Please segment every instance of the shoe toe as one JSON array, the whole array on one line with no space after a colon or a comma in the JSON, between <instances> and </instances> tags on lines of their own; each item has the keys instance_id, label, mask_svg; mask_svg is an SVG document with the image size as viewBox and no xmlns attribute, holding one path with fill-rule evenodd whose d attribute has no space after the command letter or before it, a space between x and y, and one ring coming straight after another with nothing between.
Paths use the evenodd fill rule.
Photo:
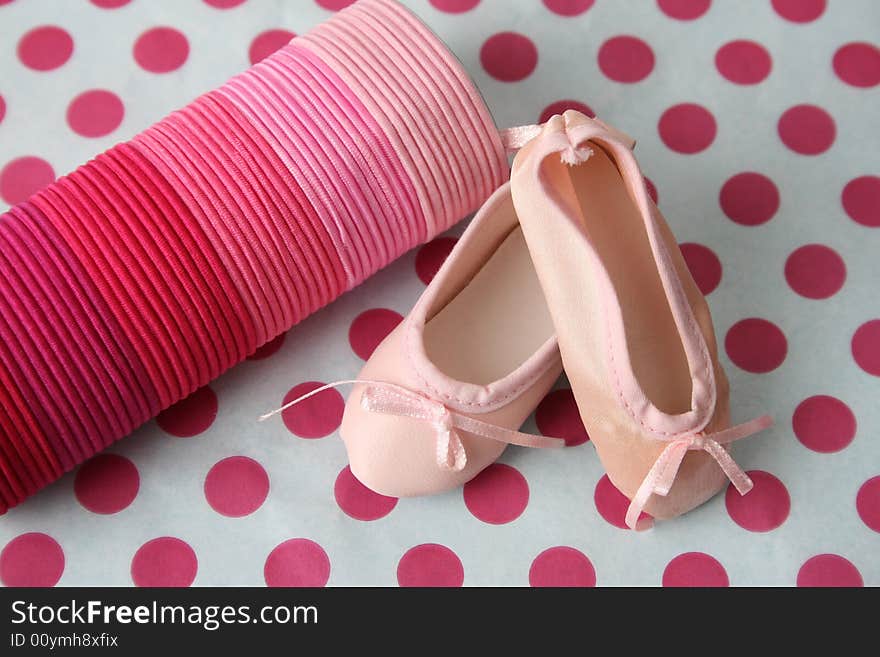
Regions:
<instances>
[{"instance_id":1,"label":"shoe toe","mask_svg":"<svg viewBox=\"0 0 880 657\"><path fill-rule=\"evenodd\" d=\"M688 453L682 464L677 477L667 496L653 495L643 511L659 520L677 517L707 502L724 488L728 481L726 476L712 456L706 452L696 451Z\"/></svg>"},{"instance_id":2,"label":"shoe toe","mask_svg":"<svg viewBox=\"0 0 880 657\"><path fill-rule=\"evenodd\" d=\"M381 494L397 497L406 497L438 493L461 486L498 458L506 444L460 432L460 437L467 456L466 466L457 471L439 464L437 454L438 430L430 421L368 411L361 406L361 397L364 387L360 385L354 388L347 402L340 432L346 448L352 472L365 486Z\"/></svg>"}]
</instances>

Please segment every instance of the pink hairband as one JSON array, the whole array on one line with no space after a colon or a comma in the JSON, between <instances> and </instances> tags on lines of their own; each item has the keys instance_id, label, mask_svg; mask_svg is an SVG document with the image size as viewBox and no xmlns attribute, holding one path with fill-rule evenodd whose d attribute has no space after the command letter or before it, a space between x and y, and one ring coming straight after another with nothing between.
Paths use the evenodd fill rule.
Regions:
<instances>
[{"instance_id":1,"label":"pink hairband","mask_svg":"<svg viewBox=\"0 0 880 657\"><path fill-rule=\"evenodd\" d=\"M305 266L305 261L300 251L292 246L297 245L295 240L282 241L279 237L283 220L279 209L271 195L257 179L258 165L250 162L248 153L241 138L233 132L226 132L215 125L211 116L212 112L206 108L201 114L193 111L198 104L197 100L192 106L169 117L169 123L179 126L178 134L188 136L192 143L211 153L205 161L216 166L215 172L230 192L237 197L238 206L245 208L266 255L265 261L275 264L275 274L278 278L291 280L291 284L278 291L287 295L280 303L286 312L280 321L284 324L291 323L304 312L304 307L308 305L309 289L295 274Z\"/></svg>"},{"instance_id":2,"label":"pink hairband","mask_svg":"<svg viewBox=\"0 0 880 657\"><path fill-rule=\"evenodd\" d=\"M440 126L456 124L463 112L450 108L455 95L446 89L438 89L437 84L444 85L449 81L441 76L434 80L419 59L420 51L412 51L405 47L406 31L390 36L386 27L367 13L362 14L355 9L351 14L331 27L343 35L352 54L364 57L368 51L381 66L384 74L391 75L396 73L400 75L399 86L405 102L412 105L422 99L425 110L432 120L421 125L439 147L445 160L454 165L439 172L446 175L445 183L448 188L457 192L452 198L468 199L472 194L479 176L478 165L470 155L467 140L468 130L443 130Z\"/></svg>"},{"instance_id":3,"label":"pink hairband","mask_svg":"<svg viewBox=\"0 0 880 657\"><path fill-rule=\"evenodd\" d=\"M362 229L370 242L371 270L397 257L412 236L415 220L408 204L392 191L408 189L409 184L405 177L395 175L394 159L376 157L364 144L364 134L370 133L370 128L361 118L362 107L354 106L346 99L347 111L322 87L328 80L324 77L313 76L307 53L290 48L283 49L278 58L266 60L266 68L254 67L254 75L264 74L267 83L278 82L275 87L289 93L289 98L303 109L301 116L307 129L313 133L319 131L329 139L320 145L325 155L342 177L347 177L350 183L349 191L358 195L364 225L347 226L349 232ZM407 220L400 224L396 223L401 216ZM377 148L376 155L381 154L384 148Z\"/></svg>"},{"instance_id":4,"label":"pink hairband","mask_svg":"<svg viewBox=\"0 0 880 657\"><path fill-rule=\"evenodd\" d=\"M303 278L309 285L315 307L320 307L337 296L345 289L346 281L342 265L338 258L329 235L323 229L319 218L287 168L275 157L270 145L238 109L222 94L213 92L202 97L201 102L195 104L194 110L198 111L204 105L215 110L209 115L219 128L234 131L238 135L263 177L264 188L275 201L286 224L291 241L296 243L304 256L307 268Z\"/></svg>"},{"instance_id":5,"label":"pink hairband","mask_svg":"<svg viewBox=\"0 0 880 657\"><path fill-rule=\"evenodd\" d=\"M118 263L125 267L131 280L135 281L142 305L159 318L164 318L163 324L174 350L167 355L180 365L179 375L182 388L185 392L193 380L208 380L222 371L216 353L206 347L211 344L208 334L191 313L192 299L180 293L180 287L175 284L176 275L170 269L168 260L161 258L161 252L155 243L163 238L158 230L151 234L139 229L139 216L142 212L136 203L128 204L124 198L128 193L121 189L117 191L101 173L103 156L76 172L82 176L77 181L85 193L92 198L104 216L111 219L104 234L119 257Z\"/></svg>"},{"instance_id":6,"label":"pink hairband","mask_svg":"<svg viewBox=\"0 0 880 657\"><path fill-rule=\"evenodd\" d=\"M275 151L291 172L311 205L322 220L323 225L330 236L346 273L346 290L367 274L369 267L363 244L355 233L349 233L343 215L347 210L343 200L335 197L341 192L331 171L326 169L321 156L311 151L302 129L298 132L283 119L276 115L270 102L254 88L241 84L237 78L220 90L264 133L274 137ZM283 105L274 108L283 110Z\"/></svg>"},{"instance_id":7,"label":"pink hairband","mask_svg":"<svg viewBox=\"0 0 880 657\"><path fill-rule=\"evenodd\" d=\"M176 117L173 115L153 128L165 137L164 143L187 163L187 169L201 187L204 194L214 193L213 203L209 206L215 226L220 227L227 247L231 247L241 259L239 263L246 279L250 280L255 302L265 334L257 341L262 343L283 330L292 320L293 313L290 293L281 287L284 275L271 251L272 237L258 217L255 205L243 187L240 174L224 167L198 132L190 126L182 127L177 124ZM248 221L239 221L237 217L248 217Z\"/></svg>"},{"instance_id":8,"label":"pink hairband","mask_svg":"<svg viewBox=\"0 0 880 657\"><path fill-rule=\"evenodd\" d=\"M107 153L107 157L96 160L96 165L111 185L115 183L121 194L127 196L127 202L133 211L132 216L140 220L137 229L141 235L148 235L152 227L153 251L151 257L165 269L165 276L175 295L181 300L191 300L193 325L205 345L214 347L208 351L211 371L221 371L236 358L230 347L235 343L228 322L216 321L225 317L220 308L215 291L217 284L210 278L208 270L199 268L193 240L187 244L185 231L181 230L179 222L175 222L176 215L169 206L164 212L156 204L161 202L162 195L143 175L139 177L131 174L136 170L130 162L126 164L120 148L116 148Z\"/></svg>"},{"instance_id":9,"label":"pink hairband","mask_svg":"<svg viewBox=\"0 0 880 657\"><path fill-rule=\"evenodd\" d=\"M435 218L458 215L462 207L472 203L472 197L440 192L453 189L444 173L458 168L461 161L479 165L481 176L471 178L470 192L484 199L506 179L508 168L506 156L484 103L458 62L437 40L424 25L396 3L388 0L375 0L354 5L331 21L318 27L294 42L314 52L333 67L366 104L383 127L383 131L395 140L395 149L401 153L411 178L420 182L419 192L429 224L427 239L444 229L432 222ZM435 94L455 102L454 122L450 124L434 112ZM408 73L412 68L412 61L428 68L428 85L412 85ZM444 146L446 132L462 134L461 147L452 154L464 159L450 159ZM363 15L373 15L383 24L395 28L378 37L364 24ZM359 35L373 40L353 54L354 43L348 41L349 35ZM404 40L411 45L402 55L392 59L382 54L397 49ZM449 130L430 130L432 125L455 127ZM458 207L445 205L452 201L459 203ZM408 38L415 33L419 38Z\"/></svg>"},{"instance_id":10,"label":"pink hairband","mask_svg":"<svg viewBox=\"0 0 880 657\"><path fill-rule=\"evenodd\" d=\"M367 171L373 175L381 192L388 201L388 208L397 208L406 219L404 226L406 234L394 233L399 243L405 240L409 243L423 239L425 220L414 187L387 137L364 105L343 82L337 74L311 52L292 43L277 53L277 62L288 62L290 72L302 76L306 91L312 91L320 103L330 111L335 109L340 122L350 121L354 124L347 133L351 138L351 148L362 160ZM274 63L271 58L268 63Z\"/></svg>"},{"instance_id":11,"label":"pink hairband","mask_svg":"<svg viewBox=\"0 0 880 657\"><path fill-rule=\"evenodd\" d=\"M63 220L56 225L81 262L96 266L86 268L105 298L144 362L157 389L163 406L167 406L182 395L188 394L185 382L185 364L176 358L177 348L168 324L173 320L160 315L149 291L140 289L135 263L107 220L112 216L108 207L97 205L95 199L72 180L74 173L56 182L56 189L50 188L60 203L67 201L68 211L55 216Z\"/></svg>"},{"instance_id":12,"label":"pink hairband","mask_svg":"<svg viewBox=\"0 0 880 657\"><path fill-rule=\"evenodd\" d=\"M0 384L0 512L11 506L219 374L406 251L432 237L475 209L507 176L507 159L488 112L455 58L418 21L390 0L361 0L309 34L294 41L252 69L46 188L4 218L16 224L0 235Z\"/></svg>"}]
</instances>

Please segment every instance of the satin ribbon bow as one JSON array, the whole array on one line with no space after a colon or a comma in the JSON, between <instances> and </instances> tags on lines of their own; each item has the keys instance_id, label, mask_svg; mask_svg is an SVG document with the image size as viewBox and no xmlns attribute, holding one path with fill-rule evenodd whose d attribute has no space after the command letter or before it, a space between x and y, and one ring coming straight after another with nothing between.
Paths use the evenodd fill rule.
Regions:
<instances>
[{"instance_id":1,"label":"satin ribbon bow","mask_svg":"<svg viewBox=\"0 0 880 657\"><path fill-rule=\"evenodd\" d=\"M453 411L438 401L394 383L370 380L345 380L326 384L286 404L278 409L260 417L260 422L326 390L349 384L362 384L366 386L361 396L360 406L368 412L379 413L421 420L433 425L436 436L436 460L439 468L459 472L467 466L467 454L459 431L504 443L535 448L559 448L565 445L564 439L524 433L490 424Z\"/></svg>"},{"instance_id":2,"label":"satin ribbon bow","mask_svg":"<svg viewBox=\"0 0 880 657\"><path fill-rule=\"evenodd\" d=\"M639 520L639 516L652 495L667 496L670 491L683 461L688 451L705 451L712 456L740 494L744 495L752 489L754 483L733 459L723 445L752 435L767 428L772 425L772 418L765 415L745 423L708 435L701 433L688 435L671 440L652 466L633 498L626 514L626 524L632 529L647 529L653 522L649 519Z\"/></svg>"}]
</instances>

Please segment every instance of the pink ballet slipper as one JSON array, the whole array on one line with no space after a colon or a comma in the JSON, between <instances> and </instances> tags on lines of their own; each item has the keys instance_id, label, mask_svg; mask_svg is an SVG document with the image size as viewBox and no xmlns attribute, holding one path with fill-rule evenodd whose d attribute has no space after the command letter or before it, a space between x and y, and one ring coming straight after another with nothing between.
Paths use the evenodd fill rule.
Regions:
<instances>
[{"instance_id":1,"label":"pink ballet slipper","mask_svg":"<svg viewBox=\"0 0 880 657\"><path fill-rule=\"evenodd\" d=\"M640 518L642 510L657 519L680 515L710 499L730 481L744 495L753 484L727 452L727 444L766 428L772 421L766 416L730 429L728 381L718 360L716 340L707 303L692 278L668 225L650 198L627 136L575 111L551 118L543 127L518 128L504 134L509 148L520 149L513 164L511 188L516 211L555 327L564 366L585 425L611 481L632 501L625 520L632 529L648 527L651 518Z\"/></svg>"},{"instance_id":2,"label":"pink ballet slipper","mask_svg":"<svg viewBox=\"0 0 880 657\"><path fill-rule=\"evenodd\" d=\"M504 185L485 203L408 316L376 349L359 375L347 402L340 432L348 452L352 473L368 487L384 495L409 496L437 493L462 485L498 458L508 444L536 447L562 447L563 440L521 433L517 431L558 378L562 369L552 322L513 207L508 183Z\"/></svg>"}]
</instances>

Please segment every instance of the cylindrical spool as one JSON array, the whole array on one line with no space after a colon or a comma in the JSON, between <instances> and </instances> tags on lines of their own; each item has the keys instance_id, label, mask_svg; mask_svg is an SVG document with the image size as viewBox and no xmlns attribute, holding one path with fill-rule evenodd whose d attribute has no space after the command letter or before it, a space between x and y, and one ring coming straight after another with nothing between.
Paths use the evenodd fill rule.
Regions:
<instances>
[{"instance_id":1,"label":"cylindrical spool","mask_svg":"<svg viewBox=\"0 0 880 657\"><path fill-rule=\"evenodd\" d=\"M0 217L0 511L5 511L212 379L394 259L473 212L507 177L507 159L487 107L456 59L420 21L392 0L361 0L229 82L64 177Z\"/></svg>"}]
</instances>

